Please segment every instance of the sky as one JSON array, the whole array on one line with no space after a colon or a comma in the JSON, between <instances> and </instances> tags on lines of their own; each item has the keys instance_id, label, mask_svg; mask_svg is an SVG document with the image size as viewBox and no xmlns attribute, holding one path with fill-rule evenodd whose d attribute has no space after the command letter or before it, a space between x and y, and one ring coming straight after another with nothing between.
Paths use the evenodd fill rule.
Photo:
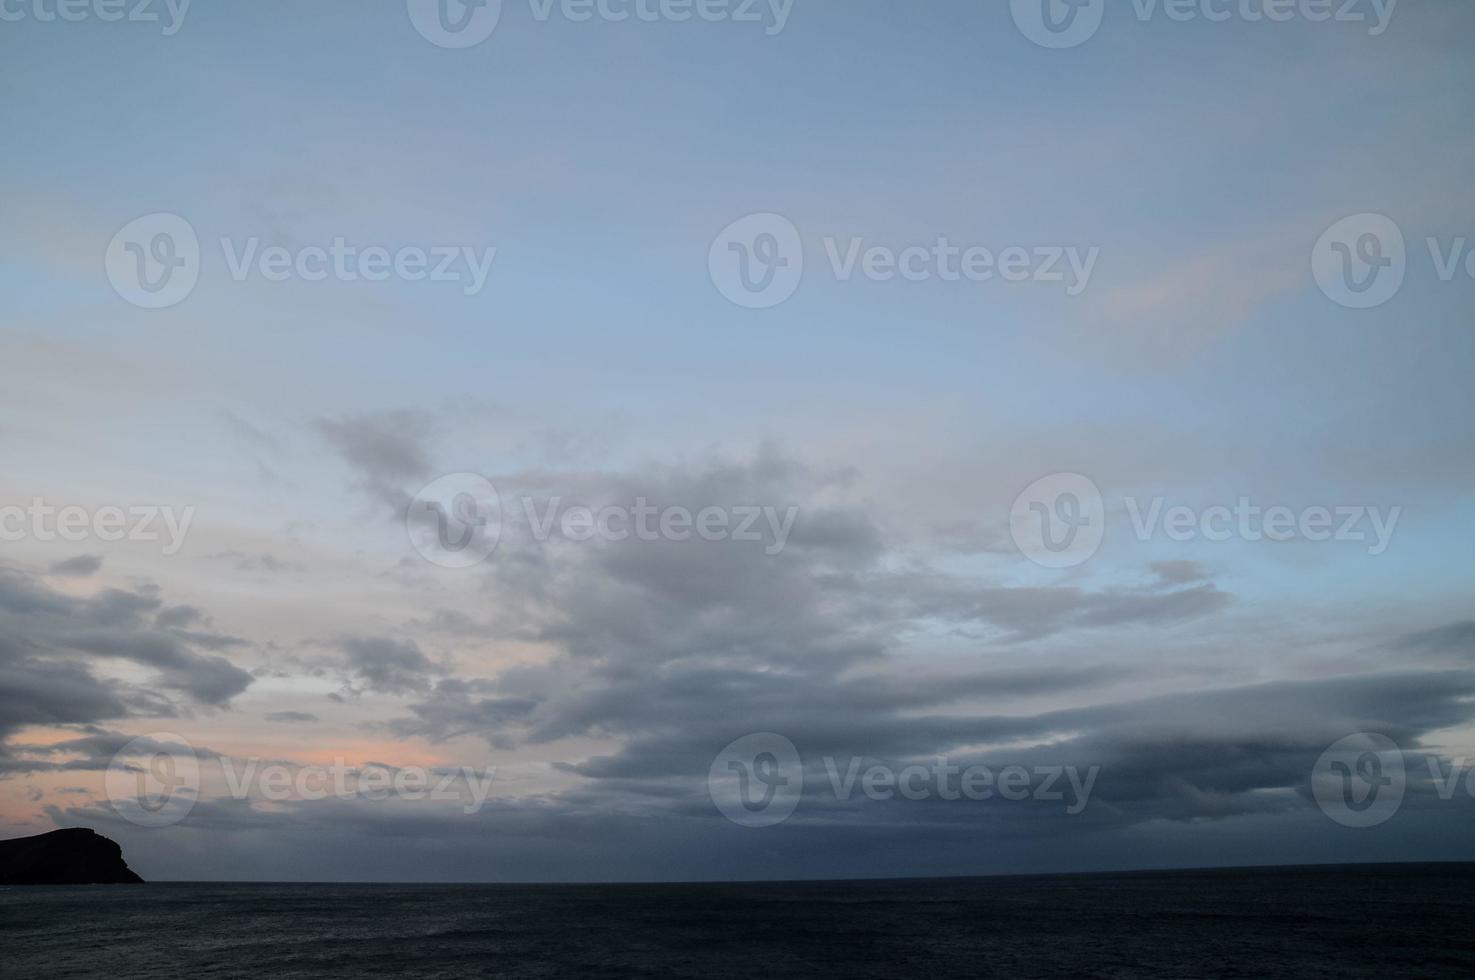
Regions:
<instances>
[{"instance_id":1,"label":"sky","mask_svg":"<svg viewBox=\"0 0 1475 980\"><path fill-rule=\"evenodd\" d=\"M1468 547L1475 529L1475 196L1475 7L1445 0L1359 1L1324 19L1310 1L1273 20L1258 0L1198 4L832 0L682 3L408 0L125 5L5 0L0 13L0 721L0 829L7 837L87 825L118 840L146 880L582 881L939 875L1475 857L1475 623ZM364 789L367 772L422 774L448 793ZM268 784L337 767L351 786L325 794ZM160 810L124 790L172 785Z\"/></svg>"}]
</instances>

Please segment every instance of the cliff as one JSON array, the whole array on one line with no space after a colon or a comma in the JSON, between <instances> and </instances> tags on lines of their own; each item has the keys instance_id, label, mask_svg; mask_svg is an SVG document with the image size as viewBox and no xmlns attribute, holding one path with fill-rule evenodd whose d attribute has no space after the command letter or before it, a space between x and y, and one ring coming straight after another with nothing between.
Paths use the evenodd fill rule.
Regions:
<instances>
[{"instance_id":1,"label":"cliff","mask_svg":"<svg viewBox=\"0 0 1475 980\"><path fill-rule=\"evenodd\" d=\"M142 883L142 879L128 868L117 843L87 828L59 830L40 835L0 841L0 885Z\"/></svg>"}]
</instances>

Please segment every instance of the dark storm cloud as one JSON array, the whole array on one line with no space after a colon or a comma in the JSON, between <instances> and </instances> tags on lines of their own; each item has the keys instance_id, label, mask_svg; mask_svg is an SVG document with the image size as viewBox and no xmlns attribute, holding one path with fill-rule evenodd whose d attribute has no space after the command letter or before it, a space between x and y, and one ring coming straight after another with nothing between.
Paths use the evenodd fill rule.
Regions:
<instances>
[{"instance_id":1,"label":"dark storm cloud","mask_svg":"<svg viewBox=\"0 0 1475 980\"><path fill-rule=\"evenodd\" d=\"M1222 614L1233 600L1193 561L1154 562L1136 585L1101 589L980 583L898 558L864 512L814 502L815 475L788 464L767 469L710 473L663 472L621 485L621 493L686 502L699 485L706 498L794 501L802 508L790 546L777 555L710 542L603 542L598 547L524 546L511 534L490 570L488 586L500 599L488 633L550 645L561 653L544 664L511 668L489 678L441 678L390 727L401 734L443 739L474 733L500 749L592 737L615 742L614 750L557 764L578 786L541 799L557 813L644 814L652 820L718 822L704 783L711 761L728 742L749 732L772 731L792 738L806 761L806 804L811 824L888 833L984 824L1003 836L1037 840L1089 832L1117 834L1151 823L1304 818L1312 765L1329 744L1356 731L1380 731L1411 749L1435 732L1475 718L1473 675L1456 671L1364 674L1199 691L1184 664L1132 667L1064 662L1001 669L998 654L1068 633L1092 637L1105 654L1130 647L1136 635ZM1094 810L1071 819L1030 806L967 810L936 800L896 805L827 796L823 759L865 758L898 767L943 756L956 764L1101 767ZM921 672L901 666L896 654L928 634L974 638L986 662ZM1427 649L1459 649L1467 634L1455 626L1404 642ZM1155 680L1180 690L1149 699L1129 694ZM819 858L829 846L818 838L794 844ZM1031 705L1063 702L1079 707L1030 710ZM451 616L444 625L467 629L471 621Z\"/></svg>"},{"instance_id":2,"label":"dark storm cloud","mask_svg":"<svg viewBox=\"0 0 1475 980\"><path fill-rule=\"evenodd\" d=\"M101 569L103 561L102 556L92 555L80 555L54 563L49 569L49 574L65 577L87 577L97 573Z\"/></svg>"},{"instance_id":3,"label":"dark storm cloud","mask_svg":"<svg viewBox=\"0 0 1475 980\"><path fill-rule=\"evenodd\" d=\"M445 669L431 661L414 642L375 637L350 636L341 638L338 643L344 654L346 669L354 681L369 690L391 694L403 694L427 691L432 677L445 673Z\"/></svg>"},{"instance_id":4,"label":"dark storm cloud","mask_svg":"<svg viewBox=\"0 0 1475 980\"><path fill-rule=\"evenodd\" d=\"M1120 776L1124 799L1153 799L1175 779L1210 790L1233 758L1253 760L1267 786L1290 787L1303 780L1316 756L1336 739L1360 731L1380 732L1411 749L1430 733L1475 718L1475 674L1465 672L1372 675L1311 682L1285 682L1206 692L1193 692L1033 714L988 713L1011 704L1010 687L980 675L972 690L952 679L918 687L887 703L885 686L864 686L857 695L840 687L827 710L804 710L793 693L770 690L754 700L735 684L718 691L724 701L741 705L743 726L785 734L809 756L856 755L894 761L958 754L972 744L1005 743L1014 747L987 753L995 760L1046 756L1077 765L1101 765ZM683 770L692 777L728 739L740 734L729 719L715 714L704 721L689 715L664 728L659 736L632 741L615 754L573 767L582 774L599 777L655 777ZM937 713L935 709L987 690L1000 699L971 713ZM1073 679L1065 672L1039 678L1063 688ZM1103 675L1076 678L1077 687L1089 690ZM1279 766L1275 759L1291 759L1295 765ZM1148 781L1156 781L1152 792L1140 790ZM689 765L670 766L679 757Z\"/></svg>"},{"instance_id":5,"label":"dark storm cloud","mask_svg":"<svg viewBox=\"0 0 1475 980\"><path fill-rule=\"evenodd\" d=\"M1409 752L1430 732L1471 720L1475 676L1468 672L1386 674L1185 693L1034 714L919 715L908 709L953 698L942 682L927 680L899 690L897 705L878 704L874 690L845 699L857 708L848 719L838 709L820 718L775 705L804 760L803 795L787 823L757 830L732 826L715 809L706 791L705 772L728 740L759 726L741 713L754 705L748 700L698 726L627 740L616 754L565 767L580 783L566 790L522 797L495 792L483 812L359 800L291 802L265 810L237 800L203 800L169 840L194 833L214 842L211 877L450 880L802 877L889 874L955 874L1237 862L1247 853L1289 863L1338 860L1349 846L1373 861L1447 856L1440 841L1460 840L1475 812L1469 799L1441 800L1416 766L1410 766L1408 794L1394 833L1336 827L1309 799L1310 772L1327 744L1355 730L1388 731ZM1077 814L1049 800L872 799L837 795L824 756L843 770L852 754L896 768L911 762L928 765L941 753L954 765L1099 767L1089 804ZM169 868L171 850L161 836L138 835L104 808L86 805L53 812L58 822L103 826L125 837L130 851ZM1042 672L990 679L1008 707L1010 691L1030 692L1063 678ZM374 842L394 840L393 856Z\"/></svg>"},{"instance_id":6,"label":"dark storm cloud","mask_svg":"<svg viewBox=\"0 0 1475 980\"><path fill-rule=\"evenodd\" d=\"M512 748L521 741L513 734L525 728L528 717L539 705L539 701L530 697L501 696L495 695L496 686L490 682L453 679L439 680L427 699L410 705L414 718L390 722L390 729L404 736L423 735L442 740L465 734L479 735L495 748Z\"/></svg>"},{"instance_id":7,"label":"dark storm cloud","mask_svg":"<svg viewBox=\"0 0 1475 980\"><path fill-rule=\"evenodd\" d=\"M550 751L558 788L500 798L476 815L359 801L294 802L268 812L234 800L203 800L184 826L246 853L253 846L351 862L353 841L392 838L423 857L404 877L483 878L466 854L536 877L799 876L857 872L857 854L878 855L864 873L1049 868L1050 853L1083 846L1094 861L1136 864L1142 828L1193 827L1196 840L1242 841L1251 821L1278 828L1276 838L1318 847L1330 825L1307 798L1311 765L1331 742L1360 730L1388 734L1409 750L1475 715L1475 683L1465 670L1372 672L1199 691L1204 674L1168 655L1153 663L1135 655L1140 639L1169 651L1180 624L1223 616L1234 601L1194 562L1155 562L1122 586L1023 585L948 572L929 555L902 552L866 510L843 504L843 475L818 473L767 450L750 463L649 468L637 474L497 474L498 488L595 507L646 498L657 506L795 506L800 510L786 547L777 553L731 541L536 541L523 532L518 508L505 508L502 544L484 571L489 604L474 613L433 608L388 636L345 636L318 669L343 673L351 688L404 697L405 709L382 726L403 737L477 737L496 749ZM836 798L824 760L865 759L898 767L941 757L957 764L1100 767L1092 806L1076 816L1045 805ZM791 822L763 836L761 869L742 864L753 838L736 838L709 798L705 776L715 757L732 739L761 730L786 735L803 755L805 799ZM413 424L386 434L381 419L335 433L375 494L404 498L426 455L400 443ZM552 656L478 677L453 675L407 636L450 642L509 641L546 647ZM99 597L94 619L169 621L173 638L201 624L139 594ZM1396 641L1428 665L1459 656L1469 634L1459 624ZM337 863L325 877L395 877L379 857L359 871ZM101 818L85 807L55 812L67 820ZM1063 637L1091 654L1063 655ZM951 847L953 866L928 864ZM551 746L578 745L560 760ZM929 658L929 644L952 655Z\"/></svg>"},{"instance_id":8,"label":"dark storm cloud","mask_svg":"<svg viewBox=\"0 0 1475 980\"><path fill-rule=\"evenodd\" d=\"M177 689L206 704L222 704L245 689L250 681L249 675L222 658L203 655L191 649L192 637L157 625L152 619L164 604L154 595L111 588L81 599L54 592L35 579L15 571L0 569L0 628L31 650L127 660L156 669L164 686ZM231 642L229 638L209 639L209 643Z\"/></svg>"},{"instance_id":9,"label":"dark storm cloud","mask_svg":"<svg viewBox=\"0 0 1475 980\"><path fill-rule=\"evenodd\" d=\"M96 678L81 664L48 661L20 653L20 645L8 638L0 638L0 745L17 730L28 725L53 725L83 723L126 715L128 709L112 687Z\"/></svg>"},{"instance_id":10,"label":"dark storm cloud","mask_svg":"<svg viewBox=\"0 0 1475 980\"><path fill-rule=\"evenodd\" d=\"M195 647L235 643L233 638L191 634L169 626L181 620L180 607L164 607L161 599L147 591L103 590L90 597L75 597L56 592L34 577L12 569L0 569L0 742L27 724L83 724L131 715L173 715L175 706L160 692L97 677L88 661L122 660L151 669L157 686L185 695L191 701L202 706L222 706L248 686L251 676L221 657L200 653Z\"/></svg>"},{"instance_id":11,"label":"dark storm cloud","mask_svg":"<svg viewBox=\"0 0 1475 980\"><path fill-rule=\"evenodd\" d=\"M707 795L706 772L727 741L751 731L772 730L792 739L804 759L803 801L791 829L789 858L811 869L839 851L834 835L850 828L944 840L954 830L1008 839L1075 840L1092 833L1119 835L1163 821L1192 825L1231 819L1300 820L1316 811L1310 796L1310 775L1320 754L1337 739L1362 730L1387 734L1412 754L1430 734L1475 718L1475 674L1468 672L1375 675L1310 682L1263 684L1024 715L916 713L918 705L941 704L947 696L929 683L888 705L838 692L832 710L814 712L775 702L776 691L761 699L768 712L753 718L746 713L760 708L733 685L719 691L735 708L704 720L688 718L665 732L628 739L616 753L563 767L586 781L557 799L567 808L632 812L644 807L672 818L719 821ZM1091 804L1075 815L1040 800L1012 803L929 799L880 801L836 794L833 775L856 758L897 771L907 765L930 766L938 757L957 767L1074 767L1080 774L1097 769ZM1423 770L1409 764L1409 807L1434 805L1451 822L1470 817L1468 802L1439 800ZM959 856L966 862L987 851L986 843L974 839ZM996 685L1008 706L1007 687Z\"/></svg>"}]
</instances>

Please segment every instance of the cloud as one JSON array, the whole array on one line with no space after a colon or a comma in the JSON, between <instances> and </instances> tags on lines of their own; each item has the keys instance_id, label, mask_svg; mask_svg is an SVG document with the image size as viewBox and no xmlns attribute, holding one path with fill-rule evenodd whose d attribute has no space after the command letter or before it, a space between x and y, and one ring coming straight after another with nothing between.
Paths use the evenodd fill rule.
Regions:
<instances>
[{"instance_id":1,"label":"cloud","mask_svg":"<svg viewBox=\"0 0 1475 980\"><path fill-rule=\"evenodd\" d=\"M187 607L164 607L162 600L150 592L106 589L82 598L53 591L36 577L0 567L0 742L27 725L83 724L137 714L170 714L175 706L158 691L97 676L91 665L111 660L128 662L151 670L153 683L200 706L221 707L246 689L252 677L222 657L201 653L195 647L237 643L236 638L187 633L173 627L200 615Z\"/></svg>"},{"instance_id":2,"label":"cloud","mask_svg":"<svg viewBox=\"0 0 1475 980\"><path fill-rule=\"evenodd\" d=\"M807 875L840 865L867 838L910 849L921 836L952 841L965 867L987 864L978 833L1025 848L1099 834L1099 853L1133 854L1128 838L1142 827L1302 820L1316 806L1306 797L1310 768L1326 745L1354 731L1381 731L1411 749L1475 716L1475 676L1462 670L1378 670L1356 659L1345 676L1224 682L1223 676L1171 656L1186 623L1211 623L1237 609L1233 598L1193 561L1154 561L1124 583L1025 584L950 563L959 551L907 553L848 494L847 478L764 450L745 462L706 460L619 473L500 473L497 485L570 506L649 502L690 508L752 504L799 509L787 546L775 553L758 541L534 539L520 508L506 508L501 545L477 584L497 601L466 609L433 606L386 632L342 634L314 670L342 673L349 694L371 692L403 699L403 710L372 728L407 739L479 739L494 751L537 760L538 776L476 817L406 807L298 801L268 812L234 800L205 799L191 817L195 829L235 840L319 840L335 820L343 833L412 841L429 832L460 840L472 825L536 847L544 862L534 878L562 866L544 842L580 849L593 834L603 875L619 876L609 850L651 828L686 861L684 874L732 875L741 869L700 856L729 831L708 797L706 774L717 752L740 735L766 730L790 737L805 760L803 809L764 846ZM956 764L1099 767L1094 806L1075 818L1036 804L957 807L940 800L890 802L835 798L824 761L862 759L900 767L940 758ZM210 650L209 619L195 606L168 606L152 591L103 590L76 608L68 597L35 587L0 595L0 606L69 621L79 649L154 666L167 679L174 652ZM1461 648L1469 633L1456 624L1395 640L1390 649L1419 649L1435 667ZM457 646L539 651L513 660L427 654L426 640ZM406 467L378 465L364 472L397 492ZM92 765L96 756L67 759L18 753L24 765ZM318 715L297 709L264 715L273 724L310 724ZM1146 642L1166 659L1148 662L1135 653ZM96 814L83 806L56 812L72 819ZM196 664L195 689L211 694Z\"/></svg>"},{"instance_id":3,"label":"cloud","mask_svg":"<svg viewBox=\"0 0 1475 980\"><path fill-rule=\"evenodd\" d=\"M422 480L429 475L431 466L423 444L432 429L432 417L424 413L402 410L333 419L321 419L317 424L318 431L328 442L359 474L362 488L391 507L396 517L402 513L410 498L402 488L407 481Z\"/></svg>"},{"instance_id":4,"label":"cloud","mask_svg":"<svg viewBox=\"0 0 1475 980\"><path fill-rule=\"evenodd\" d=\"M354 680L369 690L389 694L409 694L428 690L430 678L446 671L426 657L414 642L375 637L350 636L340 639L338 643L344 654L346 669Z\"/></svg>"},{"instance_id":5,"label":"cloud","mask_svg":"<svg viewBox=\"0 0 1475 980\"><path fill-rule=\"evenodd\" d=\"M211 555L209 559L230 563L236 571L248 573L277 575L303 571L303 566L295 563L284 561L269 553L250 554L236 550L230 550Z\"/></svg>"},{"instance_id":6,"label":"cloud","mask_svg":"<svg viewBox=\"0 0 1475 980\"><path fill-rule=\"evenodd\" d=\"M87 577L96 573L101 569L103 561L102 556L90 555L81 555L60 561L50 566L49 573L53 575L65 577Z\"/></svg>"},{"instance_id":7,"label":"cloud","mask_svg":"<svg viewBox=\"0 0 1475 980\"><path fill-rule=\"evenodd\" d=\"M277 723L308 723L320 721L318 716L309 712L295 711L270 712L264 716L266 721Z\"/></svg>"},{"instance_id":8,"label":"cloud","mask_svg":"<svg viewBox=\"0 0 1475 980\"><path fill-rule=\"evenodd\" d=\"M184 605L161 609L155 617L155 624L161 627L173 629L188 626L199 622L204 618L200 610L192 606Z\"/></svg>"},{"instance_id":9,"label":"cloud","mask_svg":"<svg viewBox=\"0 0 1475 980\"><path fill-rule=\"evenodd\" d=\"M1208 581L1209 575L1200 563L1187 560L1153 561L1149 567L1162 583L1168 585L1184 585Z\"/></svg>"},{"instance_id":10,"label":"cloud","mask_svg":"<svg viewBox=\"0 0 1475 980\"><path fill-rule=\"evenodd\" d=\"M424 656L381 641L378 658L408 666L404 680L375 681L396 693L426 692L390 730L440 739L475 733L499 748L578 737L638 737L652 731L697 726L734 711L760 724L789 724L789 713L824 713L827 705L877 718L885 707L908 703L896 690L914 691L917 681L896 674L891 656L912 636L931 634L959 637L984 649L1084 630L1160 629L1222 612L1232 598L1205 580L1178 587L1162 578L1193 574L1187 566L1164 565L1147 587L1094 591L1072 586L1023 587L989 583L899 560L867 513L835 493L843 479L812 470L768 447L746 464L717 461L605 476L582 475L577 498L591 507L638 498L697 509L742 501L798 510L788 546L775 554L761 545L693 540L531 541L511 516L485 586L499 598L493 614L480 624L458 615L436 617L438 628L462 638L478 627L486 638L534 644L554 652L544 664L515 666L492 677L446 677L427 687ZM950 674L934 694L951 702L967 691L981 697L1011 689L1019 675L993 667L974 676ZM1050 691L1071 691L1107 675L1092 665L1051 673ZM909 704L914 711L935 706L924 698ZM532 477L513 478L507 485L532 484ZM863 691L867 705L846 702Z\"/></svg>"},{"instance_id":11,"label":"cloud","mask_svg":"<svg viewBox=\"0 0 1475 980\"><path fill-rule=\"evenodd\" d=\"M84 723L124 716L129 712L118 692L110 685L100 680L79 663L57 663L21 654L16 644L9 640L0 640L0 743L19 729L29 725L54 725Z\"/></svg>"},{"instance_id":12,"label":"cloud","mask_svg":"<svg viewBox=\"0 0 1475 980\"><path fill-rule=\"evenodd\" d=\"M1394 646L1398 650L1422 655L1437 663L1470 665L1475 662L1475 621L1463 620L1434 629L1404 635L1395 641Z\"/></svg>"},{"instance_id":13,"label":"cloud","mask_svg":"<svg viewBox=\"0 0 1475 980\"><path fill-rule=\"evenodd\" d=\"M1475 813L1469 799L1441 800L1420 766L1409 765L1407 798L1396 829L1343 831L1320 814L1309 796L1310 772L1326 745L1352 731L1386 731L1414 758L1429 733L1472 719L1475 672L1387 672L1319 681L1277 682L1093 703L1070 709L1012 714L918 709L964 702L992 689L996 708L1010 707L1021 696L1069 682L1069 670L1037 670L972 678L891 679L840 685L827 702L804 704L812 689L793 692L755 676L692 677L688 697L713 684L707 716L664 717L611 752L559 766L575 785L529 796L495 792L487 810L466 816L454 802L442 807L361 800L291 801L265 809L233 799L202 799L180 830L216 842L221 877L443 880L506 879L819 877L857 874L861 855L868 874L952 874L1099 867L1240 861L1246 853L1288 862L1337 860L1355 836L1359 854L1381 860L1445 857ZM930 767L940 755L954 766L1071 766L1097 770L1088 807L1073 816L1050 800L871 799L836 795L826 761L843 771L849 761ZM764 728L790 736L803 758L801 802L789 822L759 831L734 828L718 814L706 792L707 767L731 738ZM133 833L104 807L86 804L55 811L54 818ZM1086 693L1124 677L1087 671L1074 689ZM418 856L415 862L379 857L388 840ZM127 841L152 860L161 844L142 835ZM1154 841L1154 858L1144 863L1142 847Z\"/></svg>"}]
</instances>

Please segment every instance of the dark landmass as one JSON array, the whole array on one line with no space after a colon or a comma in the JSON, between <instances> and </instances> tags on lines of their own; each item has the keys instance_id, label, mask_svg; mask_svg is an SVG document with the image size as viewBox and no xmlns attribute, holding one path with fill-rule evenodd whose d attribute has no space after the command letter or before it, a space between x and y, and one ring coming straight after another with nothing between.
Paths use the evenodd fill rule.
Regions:
<instances>
[{"instance_id":1,"label":"dark landmass","mask_svg":"<svg viewBox=\"0 0 1475 980\"><path fill-rule=\"evenodd\" d=\"M120 884L142 883L142 879L127 866L118 843L87 828L61 829L41 835L0 841L0 885Z\"/></svg>"}]
</instances>

